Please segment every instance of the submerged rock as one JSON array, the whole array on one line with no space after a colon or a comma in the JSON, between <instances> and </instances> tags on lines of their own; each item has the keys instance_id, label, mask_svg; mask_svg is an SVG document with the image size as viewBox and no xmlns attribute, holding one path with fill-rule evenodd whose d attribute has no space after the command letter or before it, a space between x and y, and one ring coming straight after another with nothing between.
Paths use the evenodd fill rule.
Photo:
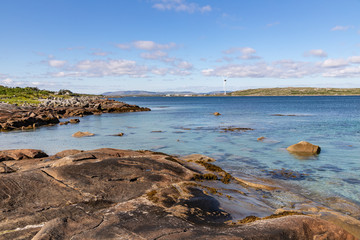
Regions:
<instances>
[{"instance_id":1,"label":"submerged rock","mask_svg":"<svg viewBox=\"0 0 360 240\"><path fill-rule=\"evenodd\" d=\"M311 143L304 141L302 141L298 143L290 146L287 149L289 152L297 154L311 155L318 154L320 153L321 149L319 146L311 144Z\"/></svg>"},{"instance_id":2,"label":"submerged rock","mask_svg":"<svg viewBox=\"0 0 360 240\"><path fill-rule=\"evenodd\" d=\"M250 128L246 128L234 127L223 127L225 128L221 128L222 132L242 132L254 130L255 129Z\"/></svg>"},{"instance_id":3,"label":"submerged rock","mask_svg":"<svg viewBox=\"0 0 360 240\"><path fill-rule=\"evenodd\" d=\"M60 122L59 125L66 125L70 123L69 121L63 121L65 122Z\"/></svg>"},{"instance_id":4,"label":"submerged rock","mask_svg":"<svg viewBox=\"0 0 360 240\"><path fill-rule=\"evenodd\" d=\"M222 115L218 112L214 112L213 115L218 116Z\"/></svg>"},{"instance_id":5,"label":"submerged rock","mask_svg":"<svg viewBox=\"0 0 360 240\"><path fill-rule=\"evenodd\" d=\"M94 136L96 134L92 133L85 131L87 132L83 132L79 131L75 133L71 136L79 138L82 137Z\"/></svg>"},{"instance_id":6,"label":"submerged rock","mask_svg":"<svg viewBox=\"0 0 360 240\"><path fill-rule=\"evenodd\" d=\"M217 161L215 159L205 155L199 154L190 154L192 155L188 155L181 158L184 160L190 162L202 161L209 162L213 162Z\"/></svg>"},{"instance_id":7,"label":"submerged rock","mask_svg":"<svg viewBox=\"0 0 360 240\"><path fill-rule=\"evenodd\" d=\"M71 119L70 118L69 123L74 124L76 124L80 122L80 120L78 119Z\"/></svg>"},{"instance_id":8,"label":"submerged rock","mask_svg":"<svg viewBox=\"0 0 360 240\"><path fill-rule=\"evenodd\" d=\"M118 133L111 136L124 136L124 133L120 132L122 133Z\"/></svg>"}]
</instances>

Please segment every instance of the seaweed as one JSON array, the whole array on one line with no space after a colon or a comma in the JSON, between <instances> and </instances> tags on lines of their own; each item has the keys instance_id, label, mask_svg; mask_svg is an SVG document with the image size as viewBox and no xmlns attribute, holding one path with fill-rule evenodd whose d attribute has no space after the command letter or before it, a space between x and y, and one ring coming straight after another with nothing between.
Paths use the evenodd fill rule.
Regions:
<instances>
[{"instance_id":1,"label":"seaweed","mask_svg":"<svg viewBox=\"0 0 360 240\"><path fill-rule=\"evenodd\" d=\"M286 216L295 215L304 215L303 213L299 212L287 211L283 211L283 212L270 215L271 216L264 217L262 218L251 215L252 216L248 216L240 220L239 220L235 223L231 222L231 224L244 224L254 222L258 220L264 220L278 218Z\"/></svg>"},{"instance_id":2,"label":"seaweed","mask_svg":"<svg viewBox=\"0 0 360 240\"><path fill-rule=\"evenodd\" d=\"M194 174L194 177L193 175L192 180L196 181L211 180L218 180L218 177L214 174L209 173L207 174Z\"/></svg>"},{"instance_id":3,"label":"seaweed","mask_svg":"<svg viewBox=\"0 0 360 240\"><path fill-rule=\"evenodd\" d=\"M147 195L148 199L153 202L155 203L159 201L159 198L154 196L158 193L157 192L156 190L153 190L147 193Z\"/></svg>"}]
</instances>

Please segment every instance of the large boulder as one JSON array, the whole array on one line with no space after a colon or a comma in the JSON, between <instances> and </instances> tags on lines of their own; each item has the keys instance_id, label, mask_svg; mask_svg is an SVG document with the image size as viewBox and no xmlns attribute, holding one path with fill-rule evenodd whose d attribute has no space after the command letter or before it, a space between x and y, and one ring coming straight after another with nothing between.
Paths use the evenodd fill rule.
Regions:
<instances>
[{"instance_id":1,"label":"large boulder","mask_svg":"<svg viewBox=\"0 0 360 240\"><path fill-rule=\"evenodd\" d=\"M312 155L319 154L321 150L322 149L318 146L305 141L302 141L298 143L290 146L287 149L289 152L302 155Z\"/></svg>"}]
</instances>

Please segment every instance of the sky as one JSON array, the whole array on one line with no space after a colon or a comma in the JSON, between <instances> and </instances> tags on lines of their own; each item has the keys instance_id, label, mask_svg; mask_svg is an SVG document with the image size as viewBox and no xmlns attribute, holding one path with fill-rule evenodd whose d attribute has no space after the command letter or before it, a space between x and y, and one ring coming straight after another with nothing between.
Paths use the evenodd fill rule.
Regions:
<instances>
[{"instance_id":1,"label":"sky","mask_svg":"<svg viewBox=\"0 0 360 240\"><path fill-rule=\"evenodd\" d=\"M68 89L74 92L99 94L105 92L134 90L157 91L182 91L205 92L223 90L223 79L227 80L227 91L255 88L280 87L338 87L345 88L360 87L360 0L223 0L31 0L0 0L0 85L15 87L29 86L52 90Z\"/></svg>"}]
</instances>

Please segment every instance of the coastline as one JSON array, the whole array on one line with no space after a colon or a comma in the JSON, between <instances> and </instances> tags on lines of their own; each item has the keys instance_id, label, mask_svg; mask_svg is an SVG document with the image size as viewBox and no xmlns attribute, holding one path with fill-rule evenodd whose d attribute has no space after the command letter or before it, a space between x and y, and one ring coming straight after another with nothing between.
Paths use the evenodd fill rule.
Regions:
<instances>
[{"instance_id":1,"label":"coastline","mask_svg":"<svg viewBox=\"0 0 360 240\"><path fill-rule=\"evenodd\" d=\"M276 231L287 231L289 230L283 221L293 221L297 223L304 221L312 224L330 227L334 224L346 230L359 238L360 234L358 230L360 226L359 220L360 216L360 210L358 206L339 198L334 198L335 205L330 206L325 203L317 203L297 193L273 180L266 178L260 178L251 175L243 174L240 176L234 177L229 185L221 183L219 176L214 180L200 179L190 179L190 186L196 189L193 198L198 198L200 194L204 199L204 203L213 203L214 198L219 210L222 210L214 215L220 214L228 217L219 222L219 218L210 219L210 226L216 225L219 236L228 236L224 233L230 228L231 236L244 236L239 234L244 234L246 228L251 229L254 225L268 228L273 227L265 233L272 237L276 236ZM3 175L7 177L29 171L39 171L34 168L47 168L79 165L106 160L103 156L122 157L123 150L110 150L117 152L116 154L107 152L107 150L100 150L84 151L72 150L56 154L52 156L38 159L27 159L24 157L18 161L9 159L5 161L5 158L0 161L2 163ZM46 232L49 227L53 225L53 221L57 221L55 229L62 231L63 225L66 224L57 218L53 218L50 222L46 223L42 222L23 225L20 224L16 229L3 228L0 232L5 236L13 236L8 234L12 234L26 232L27 226L32 226L29 231L33 234ZM196 162L203 159L185 159L181 159L168 155L157 152L144 151L146 156L150 155L163 156L172 162L174 159L179 162L189 170L198 172L191 174L214 174L213 172L209 172ZM149 199L148 191L138 198L123 202L113 202L110 206L119 205L131 206L136 209L138 201L148 206L149 202L161 208L161 211L170 212L175 216L176 220L180 219L184 219L184 215L178 215L177 208L175 212L162 204L158 205L156 201ZM121 112L142 111L136 105L132 105L110 100L110 102L120 107L117 111ZM98 201L96 196L96 201L85 199L73 204L76 207L84 203L92 205L102 204L108 200L102 198ZM71 109L68 113L81 117L86 110L83 106L80 108L66 107L62 106L60 108ZM206 234L198 229L205 223L194 221L192 231L197 233ZM127 157L132 160L138 158L141 151L127 151ZM91 210L98 211L108 211L108 205L102 206ZM200 206L200 210L207 216L206 206ZM192 199L183 197L182 195L178 203ZM116 214L128 214L127 210L122 211L117 211ZM162 197L153 192L149 194L156 198ZM53 206L40 206L41 209L53 208ZM26 214L36 214L37 210L34 211L30 210ZM194 216L187 215L184 220L192 222L188 219ZM73 156L77 154L84 154L84 158L77 156ZM276 216L276 220L267 218L272 216ZM248 234L254 234L255 230L251 230ZM105 110L104 112L116 112L111 110ZM281 215L275 215L286 212L285 216ZM57 216L57 214L51 213L52 216ZM76 221L72 224L81 224ZM216 231L211 235L216 236ZM297 236L302 236L300 231ZM69 115L63 115L63 117L69 117ZM136 106L135 110L130 108ZM178 181L185 181L183 178ZM275 225L278 230L274 230ZM316 231L310 227L311 231ZM61 163L55 163L59 160ZM104 192L101 189L99 193ZM157 217L151 214L151 217ZM38 209L37 205L34 209ZM289 216L287 212L291 212ZM182 193L187 191L183 190Z\"/></svg>"},{"instance_id":2,"label":"coastline","mask_svg":"<svg viewBox=\"0 0 360 240\"><path fill-rule=\"evenodd\" d=\"M180 158L159 152L110 149L106 148L86 151L76 150L66 150L51 156L37 150L21 150L1 151L2 176L0 180L2 187L2 220L0 224L0 239L41 239L59 236L63 238L86 239L96 236L113 236L120 233L131 239L153 239L158 237L166 239L182 239L190 236L205 239L210 236L225 239L277 239L281 231L283 239L311 239L322 236L328 239L353 239L360 237L360 221L353 217L301 196L272 180L249 175L234 177L214 164L212 159L202 155L193 155ZM354 210L354 206L342 201L343 210Z\"/></svg>"},{"instance_id":3,"label":"coastline","mask_svg":"<svg viewBox=\"0 0 360 240\"><path fill-rule=\"evenodd\" d=\"M19 129L34 129L38 127L43 126L59 124L61 119L72 117L81 117L89 115L100 115L104 113L118 113L127 112L150 111L150 108L141 107L105 98L95 97L74 97L70 99L54 98L46 99L42 99L42 103L37 106L19 106L12 104L0 103L0 131L9 131Z\"/></svg>"}]
</instances>

